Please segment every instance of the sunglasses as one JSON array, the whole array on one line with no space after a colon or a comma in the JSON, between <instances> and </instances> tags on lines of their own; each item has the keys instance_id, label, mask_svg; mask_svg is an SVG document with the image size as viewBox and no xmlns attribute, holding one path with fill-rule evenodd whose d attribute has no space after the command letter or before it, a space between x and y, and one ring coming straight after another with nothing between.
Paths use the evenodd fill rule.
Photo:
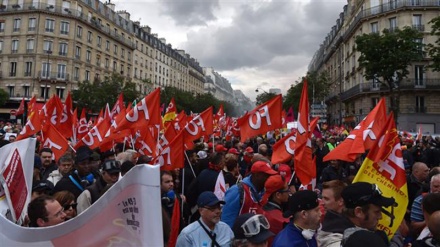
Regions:
<instances>
[{"instance_id":1,"label":"sunglasses","mask_svg":"<svg viewBox=\"0 0 440 247\"><path fill-rule=\"evenodd\" d=\"M65 212L66 211L71 209L71 208L76 210L77 204L78 203L74 203L70 204L65 204L63 207Z\"/></svg>"}]
</instances>

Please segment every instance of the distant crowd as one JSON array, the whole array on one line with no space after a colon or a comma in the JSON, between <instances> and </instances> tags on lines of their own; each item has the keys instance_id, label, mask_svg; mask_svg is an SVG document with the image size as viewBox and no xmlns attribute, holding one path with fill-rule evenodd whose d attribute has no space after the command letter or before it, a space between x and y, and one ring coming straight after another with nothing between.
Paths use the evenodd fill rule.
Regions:
<instances>
[{"instance_id":1,"label":"distant crowd","mask_svg":"<svg viewBox=\"0 0 440 247\"><path fill-rule=\"evenodd\" d=\"M237 140L227 141L220 138L196 143L194 149L186 152L185 168L160 172L160 181L164 242L164 246L299 246L303 247L350 246L440 246L440 139L427 136L418 141L407 135L401 134L402 153L406 171L409 201L407 212L396 233L389 238L385 232L378 229L378 222L382 217L382 208L396 207L394 198L383 196L377 185L364 182L352 182L363 162L365 155L361 155L353 162L334 160L324 163L323 158L344 140L344 136L323 133L324 138L312 138L313 155L316 159L316 185L314 190L301 190L299 178L295 177L293 160L282 164L271 164L272 147L279 138L270 133L241 142ZM32 199L28 206L28 216L23 225L31 227L42 227L56 225L73 218L87 209L134 166L151 163L152 157L141 155L127 144L117 143L111 151L101 152L83 146L74 151L70 150L54 162L51 148L40 148L37 143L34 165ZM20 125L0 123L0 146L8 145L21 130ZM177 239L170 233L179 224ZM175 205L179 205L179 210L175 210Z\"/></svg>"}]
</instances>

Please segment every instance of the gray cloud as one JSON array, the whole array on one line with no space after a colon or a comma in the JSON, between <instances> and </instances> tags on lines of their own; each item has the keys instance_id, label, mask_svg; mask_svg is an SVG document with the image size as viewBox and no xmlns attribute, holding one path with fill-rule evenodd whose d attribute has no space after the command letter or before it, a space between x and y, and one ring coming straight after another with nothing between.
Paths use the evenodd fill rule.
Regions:
<instances>
[{"instance_id":1,"label":"gray cloud","mask_svg":"<svg viewBox=\"0 0 440 247\"><path fill-rule=\"evenodd\" d=\"M161 14L166 15L172 18L177 26L190 26L207 25L207 22L217 20L216 16L214 15L214 11L219 8L219 0L184 0L174 1L166 0L161 3Z\"/></svg>"},{"instance_id":2,"label":"gray cloud","mask_svg":"<svg viewBox=\"0 0 440 247\"><path fill-rule=\"evenodd\" d=\"M294 59L311 57L336 21L338 14L342 10L342 6L332 1L314 0L306 4L298 2L279 0L268 2L259 2L258 5L244 4L237 7L235 15L230 26L217 28L207 27L188 33L188 41L184 44L184 48L201 62L203 66L211 66L218 70L235 70L241 68L249 68L254 67L288 71L293 69L291 66L300 64ZM307 64L308 61L301 61Z\"/></svg>"}]
</instances>

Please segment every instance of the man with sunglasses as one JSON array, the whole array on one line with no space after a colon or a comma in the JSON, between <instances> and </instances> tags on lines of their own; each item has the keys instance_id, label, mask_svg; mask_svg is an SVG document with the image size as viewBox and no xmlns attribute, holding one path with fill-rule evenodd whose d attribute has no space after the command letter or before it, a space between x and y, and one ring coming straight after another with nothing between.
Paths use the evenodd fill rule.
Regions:
<instances>
[{"instance_id":1,"label":"man with sunglasses","mask_svg":"<svg viewBox=\"0 0 440 247\"><path fill-rule=\"evenodd\" d=\"M317 247L316 235L315 232L319 228L320 224L321 213L317 194L313 191L305 190L297 192L290 196L288 204L289 204L288 209L284 214L285 217L291 217L290 221L286 227L276 236L273 243L272 247Z\"/></svg>"},{"instance_id":2,"label":"man with sunglasses","mask_svg":"<svg viewBox=\"0 0 440 247\"><path fill-rule=\"evenodd\" d=\"M379 221L382 217L383 207L387 208L396 206L395 199L382 196L382 192L378 189L377 185L364 182L357 182L348 186L343 190L342 195L346 207L342 213L347 217L351 224L347 226L343 233L341 244L344 247L354 247L369 246L382 247L389 246L389 242L386 233L377 229Z\"/></svg>"},{"instance_id":3,"label":"man with sunglasses","mask_svg":"<svg viewBox=\"0 0 440 247\"><path fill-rule=\"evenodd\" d=\"M200 194L197 201L198 210L201 216L198 220L190 224L182 230L177 239L176 247L191 247L195 246L212 247L229 247L232 239L234 235L230 227L226 224L220 221L220 217L222 210L222 206L225 202L219 200L213 192L209 191L205 191Z\"/></svg>"},{"instance_id":4,"label":"man with sunglasses","mask_svg":"<svg viewBox=\"0 0 440 247\"><path fill-rule=\"evenodd\" d=\"M118 181L120 173L120 166L119 161L113 160L105 160L101 165L101 176L99 176L96 182L90 186L87 187L80 195L77 199L77 209L78 215L92 205L95 201L99 199L102 194L107 190L109 186L111 186Z\"/></svg>"}]
</instances>

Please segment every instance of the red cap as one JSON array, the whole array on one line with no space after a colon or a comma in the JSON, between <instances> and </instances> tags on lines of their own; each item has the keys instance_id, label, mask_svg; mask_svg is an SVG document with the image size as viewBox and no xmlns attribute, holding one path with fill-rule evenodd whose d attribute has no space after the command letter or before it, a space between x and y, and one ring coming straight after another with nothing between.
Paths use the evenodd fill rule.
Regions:
<instances>
[{"instance_id":1,"label":"red cap","mask_svg":"<svg viewBox=\"0 0 440 247\"><path fill-rule=\"evenodd\" d=\"M274 170L273 170L271 166L268 162L262 161L258 161L254 162L251 169L251 173L256 173L261 172L271 175L279 174Z\"/></svg>"},{"instance_id":2,"label":"red cap","mask_svg":"<svg viewBox=\"0 0 440 247\"><path fill-rule=\"evenodd\" d=\"M227 150L223 145L219 144L217 146L216 144L215 150L217 153L222 152L226 152Z\"/></svg>"},{"instance_id":3,"label":"red cap","mask_svg":"<svg viewBox=\"0 0 440 247\"><path fill-rule=\"evenodd\" d=\"M280 164L278 168L278 172L281 176L285 178L285 181L290 182L290 181L292 174L291 170L289 166L285 164Z\"/></svg>"},{"instance_id":4,"label":"red cap","mask_svg":"<svg viewBox=\"0 0 440 247\"><path fill-rule=\"evenodd\" d=\"M228 151L228 153L235 154L235 155L239 155L239 153L237 149L235 148L230 148Z\"/></svg>"},{"instance_id":5,"label":"red cap","mask_svg":"<svg viewBox=\"0 0 440 247\"><path fill-rule=\"evenodd\" d=\"M255 151L251 148L253 147L247 147L245 150L245 152L249 153L253 153Z\"/></svg>"},{"instance_id":6,"label":"red cap","mask_svg":"<svg viewBox=\"0 0 440 247\"><path fill-rule=\"evenodd\" d=\"M286 183L280 175L272 175L274 176L270 176L266 181L264 186L265 188L265 193L262 198L262 205L265 205L267 202L269 197L275 192L284 189L286 185Z\"/></svg>"},{"instance_id":7,"label":"red cap","mask_svg":"<svg viewBox=\"0 0 440 247\"><path fill-rule=\"evenodd\" d=\"M213 145L213 143L211 142L208 143L208 148L211 149L212 149Z\"/></svg>"}]
</instances>

